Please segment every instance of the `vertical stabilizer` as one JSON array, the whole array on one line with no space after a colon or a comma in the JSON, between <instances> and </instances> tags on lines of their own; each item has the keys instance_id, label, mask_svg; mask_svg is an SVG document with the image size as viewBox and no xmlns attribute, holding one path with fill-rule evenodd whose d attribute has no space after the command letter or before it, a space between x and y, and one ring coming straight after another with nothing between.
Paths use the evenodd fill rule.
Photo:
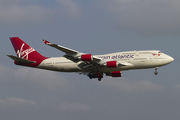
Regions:
<instances>
[{"instance_id":1,"label":"vertical stabilizer","mask_svg":"<svg viewBox=\"0 0 180 120\"><path fill-rule=\"evenodd\" d=\"M33 64L33 66L37 66L38 65L45 59L47 59L47 58L43 56L39 53L33 48L26 43L18 37L10 37L10 39L17 55L17 57L27 60L31 61L35 61L36 63ZM18 64L17 62L16 64Z\"/></svg>"}]
</instances>

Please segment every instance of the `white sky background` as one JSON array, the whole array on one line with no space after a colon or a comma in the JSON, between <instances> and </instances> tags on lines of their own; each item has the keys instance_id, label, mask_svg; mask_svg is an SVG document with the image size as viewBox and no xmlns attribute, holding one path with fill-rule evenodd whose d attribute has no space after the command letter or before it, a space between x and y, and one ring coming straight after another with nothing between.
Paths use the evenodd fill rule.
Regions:
<instances>
[{"instance_id":1,"label":"white sky background","mask_svg":"<svg viewBox=\"0 0 180 120\"><path fill-rule=\"evenodd\" d=\"M90 120L94 119L105 120L114 120L119 119L132 120L167 120L171 119L175 120L179 120L180 116L180 89L179 64L180 59L179 55L180 33L180 9L179 7L180 1L176 0L143 0L86 0L53 0L49 1L39 0L0 0L0 34L1 38L0 51L0 119L5 120L10 120L14 119L23 120L55 120L59 119L64 120L70 119L79 120ZM5 55L10 54L16 55L8 38L14 36L18 36L33 47L44 56L63 56L62 52L47 46L41 40L46 39L52 42L83 52L95 54L102 54L130 50L136 50L157 49L162 51L175 58L174 62L164 67L159 68L159 72L158 76L153 75L155 69L131 71L123 71L123 78L118 78L104 77L100 83L96 80L91 80L86 76L80 75L73 73L61 73L15 66L12 60Z\"/></svg>"}]
</instances>

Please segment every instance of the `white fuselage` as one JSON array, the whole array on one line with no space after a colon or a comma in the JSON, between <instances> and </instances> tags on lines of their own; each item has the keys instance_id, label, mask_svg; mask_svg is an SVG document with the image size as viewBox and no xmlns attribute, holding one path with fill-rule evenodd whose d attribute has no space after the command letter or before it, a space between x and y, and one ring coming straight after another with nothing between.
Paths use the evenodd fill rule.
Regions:
<instances>
[{"instance_id":1,"label":"white fuselage","mask_svg":"<svg viewBox=\"0 0 180 120\"><path fill-rule=\"evenodd\" d=\"M102 67L98 68L101 72L120 71L134 69L142 69L159 67L170 63L174 60L173 58L157 50L148 50L144 51L134 51L120 52L102 55L93 55L100 58L105 62L110 61L116 61L122 63L129 63L128 65L122 66L116 68L112 68ZM51 70L63 72L84 72L84 70L78 65L82 63L82 61L76 63L63 57L51 57L53 58L44 59L46 60L42 61L38 68Z\"/></svg>"}]
</instances>

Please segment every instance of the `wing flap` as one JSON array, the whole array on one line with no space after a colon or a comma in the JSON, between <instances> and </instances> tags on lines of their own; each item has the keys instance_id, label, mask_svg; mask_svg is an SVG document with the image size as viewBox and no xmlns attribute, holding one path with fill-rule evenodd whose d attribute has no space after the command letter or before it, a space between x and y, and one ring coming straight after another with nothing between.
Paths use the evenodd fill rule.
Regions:
<instances>
[{"instance_id":1,"label":"wing flap","mask_svg":"<svg viewBox=\"0 0 180 120\"><path fill-rule=\"evenodd\" d=\"M120 65L118 66L132 66L132 64L127 62L123 62L118 64Z\"/></svg>"},{"instance_id":2,"label":"wing flap","mask_svg":"<svg viewBox=\"0 0 180 120\"><path fill-rule=\"evenodd\" d=\"M29 64L36 63L35 61L32 61L24 59L11 55L6 55L15 61L17 62Z\"/></svg>"},{"instance_id":3,"label":"wing flap","mask_svg":"<svg viewBox=\"0 0 180 120\"><path fill-rule=\"evenodd\" d=\"M90 71L94 69L98 69L97 68L99 65L98 64L94 65L94 63L85 62L81 62L78 66L85 71Z\"/></svg>"}]
</instances>

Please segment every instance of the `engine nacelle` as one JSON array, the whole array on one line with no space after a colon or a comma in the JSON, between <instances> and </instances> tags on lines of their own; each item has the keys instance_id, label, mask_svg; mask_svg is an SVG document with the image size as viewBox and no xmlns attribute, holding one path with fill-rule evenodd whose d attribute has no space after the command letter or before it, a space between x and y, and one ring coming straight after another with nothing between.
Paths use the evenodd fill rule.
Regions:
<instances>
[{"instance_id":1,"label":"engine nacelle","mask_svg":"<svg viewBox=\"0 0 180 120\"><path fill-rule=\"evenodd\" d=\"M113 71L109 73L106 73L107 76L118 77L122 77L121 71Z\"/></svg>"},{"instance_id":2,"label":"engine nacelle","mask_svg":"<svg viewBox=\"0 0 180 120\"><path fill-rule=\"evenodd\" d=\"M112 73L111 71L111 76L114 77L122 77L121 71L113 71Z\"/></svg>"},{"instance_id":3,"label":"engine nacelle","mask_svg":"<svg viewBox=\"0 0 180 120\"><path fill-rule=\"evenodd\" d=\"M93 56L90 54L85 54L81 55L81 58L79 58L83 61L92 61L93 60Z\"/></svg>"},{"instance_id":4,"label":"engine nacelle","mask_svg":"<svg viewBox=\"0 0 180 120\"><path fill-rule=\"evenodd\" d=\"M106 65L107 65L108 68L117 68L119 63L116 61L108 61Z\"/></svg>"}]
</instances>

